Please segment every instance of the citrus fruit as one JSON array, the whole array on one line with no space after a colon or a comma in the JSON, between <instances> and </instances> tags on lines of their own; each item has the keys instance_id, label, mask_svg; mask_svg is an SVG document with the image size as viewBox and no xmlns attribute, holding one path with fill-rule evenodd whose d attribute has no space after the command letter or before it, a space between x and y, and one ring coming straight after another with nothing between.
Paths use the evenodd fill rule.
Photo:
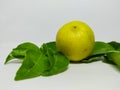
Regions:
<instances>
[{"instance_id":1,"label":"citrus fruit","mask_svg":"<svg viewBox=\"0 0 120 90\"><path fill-rule=\"evenodd\" d=\"M56 37L56 46L58 50L59 51L66 55L71 61L79 61L89 56L93 49L95 41L94 37L94 33L92 29L85 23L81 21L72 21L70 22L69 22L62 26L58 31Z\"/></svg>"}]
</instances>

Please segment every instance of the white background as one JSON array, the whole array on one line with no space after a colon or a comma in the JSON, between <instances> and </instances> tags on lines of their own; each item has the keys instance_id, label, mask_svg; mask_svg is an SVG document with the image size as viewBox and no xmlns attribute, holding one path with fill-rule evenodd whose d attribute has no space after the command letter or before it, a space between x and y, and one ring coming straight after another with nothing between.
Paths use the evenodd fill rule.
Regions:
<instances>
[{"instance_id":1,"label":"white background","mask_svg":"<svg viewBox=\"0 0 120 90\"><path fill-rule=\"evenodd\" d=\"M21 64L14 64L12 63L5 65L4 64L5 59L8 54L11 50L11 49L15 47L19 44L23 42L28 42L26 41L32 42L38 45L40 45L43 43L50 41L54 41L56 36L56 33L61 26L65 23L74 20L80 20L85 22L94 30L96 41L110 41L114 40L120 42L119 33L120 35L120 0L0 0L0 90L120 90L120 72L115 68L110 65L101 62L97 62L89 64L70 64L69 69L65 72L58 75L53 76L49 77L40 77L28 80L18 81L14 81L14 76L20 65Z\"/></svg>"}]
</instances>

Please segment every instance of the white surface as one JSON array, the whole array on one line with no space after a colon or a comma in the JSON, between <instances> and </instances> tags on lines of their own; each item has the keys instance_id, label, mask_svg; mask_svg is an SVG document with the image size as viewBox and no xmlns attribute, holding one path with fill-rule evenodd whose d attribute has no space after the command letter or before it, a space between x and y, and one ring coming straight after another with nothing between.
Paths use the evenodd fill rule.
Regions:
<instances>
[{"instance_id":1,"label":"white surface","mask_svg":"<svg viewBox=\"0 0 120 90\"><path fill-rule=\"evenodd\" d=\"M107 41L111 41L113 40L120 41L119 35L120 31L120 1L118 0L0 0L0 90L119 90L120 88L120 72L115 68L110 65L101 62L97 62L89 64L70 64L69 68L66 72L50 77L39 77L32 79L20 81L17 82L13 80L16 72L21 64L12 64L12 63L5 65L4 64L5 59L9 52L20 43L28 41L33 42L38 45L41 45L42 43L55 40L55 35L58 30L63 24L72 20L81 20L89 24L94 31L95 32L96 40Z\"/></svg>"}]
</instances>

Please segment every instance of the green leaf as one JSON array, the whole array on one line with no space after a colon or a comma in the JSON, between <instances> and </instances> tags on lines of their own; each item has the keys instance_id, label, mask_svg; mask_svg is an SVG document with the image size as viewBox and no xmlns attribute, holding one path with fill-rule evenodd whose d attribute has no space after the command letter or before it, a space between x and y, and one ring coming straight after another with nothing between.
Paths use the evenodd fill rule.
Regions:
<instances>
[{"instance_id":1,"label":"green leaf","mask_svg":"<svg viewBox=\"0 0 120 90\"><path fill-rule=\"evenodd\" d=\"M57 52L56 47L56 46L55 42L51 42L47 43L44 43L41 47L39 51L33 50L29 50L27 51L23 62L21 66L17 72L16 75L15 80L20 80L32 78L42 75L43 76L48 76L55 75L64 71L68 68L69 62L68 58L66 56L59 52Z\"/></svg>"},{"instance_id":2,"label":"green leaf","mask_svg":"<svg viewBox=\"0 0 120 90\"><path fill-rule=\"evenodd\" d=\"M112 41L107 44L109 44L116 50L120 51L120 43L115 41Z\"/></svg>"},{"instance_id":3,"label":"green leaf","mask_svg":"<svg viewBox=\"0 0 120 90\"><path fill-rule=\"evenodd\" d=\"M47 58L44 54L39 51L39 52L32 50L28 50L26 54L26 56L21 66L17 72L16 75L15 80L20 80L32 78L39 76L45 71L49 68L49 63Z\"/></svg>"},{"instance_id":4,"label":"green leaf","mask_svg":"<svg viewBox=\"0 0 120 90\"><path fill-rule=\"evenodd\" d=\"M27 49L28 50L32 50L39 51L39 46L38 48L35 44L28 42L24 43L23 43L19 45L10 52L6 59L5 64L9 61L13 59L18 59L23 60L26 54Z\"/></svg>"},{"instance_id":5,"label":"green leaf","mask_svg":"<svg viewBox=\"0 0 120 90\"><path fill-rule=\"evenodd\" d=\"M96 55L104 54L112 52L116 52L116 51L112 46L107 43L99 41L96 41L95 44L93 51L91 54L91 56Z\"/></svg>"},{"instance_id":6,"label":"green leaf","mask_svg":"<svg viewBox=\"0 0 120 90\"><path fill-rule=\"evenodd\" d=\"M43 53L47 53L49 47L50 50L51 48L52 53L56 53L57 52L56 47L56 43L54 42L47 42L49 43L44 43L40 48L40 49Z\"/></svg>"},{"instance_id":7,"label":"green leaf","mask_svg":"<svg viewBox=\"0 0 120 90\"><path fill-rule=\"evenodd\" d=\"M51 69L52 65L53 67L54 61L53 55L57 52L56 49L56 43L54 42L47 42L49 43L44 43L41 47L40 49L42 53L46 55L49 61L50 66L49 69Z\"/></svg>"},{"instance_id":8,"label":"green leaf","mask_svg":"<svg viewBox=\"0 0 120 90\"><path fill-rule=\"evenodd\" d=\"M69 62L68 58L64 55L61 53L60 52L56 53L54 56L53 54L53 59L49 59L49 62L53 63L52 64L51 68L50 66L51 69L50 70L46 70L42 75L44 76L48 76L55 75L64 71L67 70L69 63Z\"/></svg>"},{"instance_id":9,"label":"green leaf","mask_svg":"<svg viewBox=\"0 0 120 90\"><path fill-rule=\"evenodd\" d=\"M104 57L100 55L98 56L96 56L90 57L86 59L79 61L82 63L90 63L98 61L104 60Z\"/></svg>"},{"instance_id":10,"label":"green leaf","mask_svg":"<svg viewBox=\"0 0 120 90\"><path fill-rule=\"evenodd\" d=\"M105 60L106 53L107 54L113 52L117 52L112 46L107 43L99 41L96 41L92 52L90 56L89 56L83 60L79 61L82 63L89 63L97 61L101 61Z\"/></svg>"},{"instance_id":11,"label":"green leaf","mask_svg":"<svg viewBox=\"0 0 120 90\"><path fill-rule=\"evenodd\" d=\"M56 52L56 42L49 42L45 44L48 49L49 47L52 51ZM44 44L43 45L44 47Z\"/></svg>"},{"instance_id":12,"label":"green leaf","mask_svg":"<svg viewBox=\"0 0 120 90\"><path fill-rule=\"evenodd\" d=\"M120 51L116 52L115 52L107 54L108 61L114 62L112 63L117 65L116 66L120 69Z\"/></svg>"},{"instance_id":13,"label":"green leaf","mask_svg":"<svg viewBox=\"0 0 120 90\"><path fill-rule=\"evenodd\" d=\"M44 71L42 74L44 76L49 76L54 75L60 73L64 71L68 68L69 63L69 59L63 54L59 52L57 52L56 47L56 43L54 42L48 42L50 43L43 44L42 47L42 52L44 52L44 54L48 57L49 63L50 65L49 70Z\"/></svg>"},{"instance_id":14,"label":"green leaf","mask_svg":"<svg viewBox=\"0 0 120 90\"><path fill-rule=\"evenodd\" d=\"M108 53L107 56L108 60L107 58L108 63L109 61L114 63L112 64L116 64L119 69L120 69L120 43L115 41L110 42L107 44L110 44L116 51L117 52Z\"/></svg>"}]
</instances>

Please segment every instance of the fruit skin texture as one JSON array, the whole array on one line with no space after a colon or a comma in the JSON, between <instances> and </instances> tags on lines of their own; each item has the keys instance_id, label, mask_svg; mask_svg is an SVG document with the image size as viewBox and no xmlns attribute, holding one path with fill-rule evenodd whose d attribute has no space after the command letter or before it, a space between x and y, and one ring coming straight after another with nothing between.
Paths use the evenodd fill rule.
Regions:
<instances>
[{"instance_id":1,"label":"fruit skin texture","mask_svg":"<svg viewBox=\"0 0 120 90\"><path fill-rule=\"evenodd\" d=\"M93 49L95 41L94 37L94 33L90 27L85 23L80 21L72 21L68 23L67 23L60 28L57 33L56 38L56 46L58 50L59 51L66 55L71 61L79 61L89 56L91 53Z\"/></svg>"}]
</instances>

